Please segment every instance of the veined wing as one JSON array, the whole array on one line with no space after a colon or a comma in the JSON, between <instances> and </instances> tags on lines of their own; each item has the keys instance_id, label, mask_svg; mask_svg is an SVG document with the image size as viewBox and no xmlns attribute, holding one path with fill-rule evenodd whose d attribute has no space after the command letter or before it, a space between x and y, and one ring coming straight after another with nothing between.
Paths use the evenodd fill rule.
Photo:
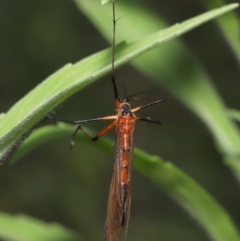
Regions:
<instances>
[{"instance_id":1,"label":"veined wing","mask_svg":"<svg viewBox=\"0 0 240 241\"><path fill-rule=\"evenodd\" d=\"M136 120L135 116L123 116L118 118L116 128L115 156L115 158L111 183L108 201L107 214L105 226L105 241L119 241L122 227L125 225L125 236L124 240L126 241L128 236L129 218L130 214L131 196L131 186L132 164L133 153L134 143L134 129Z\"/></svg>"}]
</instances>

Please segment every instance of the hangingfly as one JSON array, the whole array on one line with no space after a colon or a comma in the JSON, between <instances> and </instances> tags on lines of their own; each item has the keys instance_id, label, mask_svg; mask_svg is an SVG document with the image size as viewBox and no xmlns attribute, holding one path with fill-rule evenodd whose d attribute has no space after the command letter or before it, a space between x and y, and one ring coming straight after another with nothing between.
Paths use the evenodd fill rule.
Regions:
<instances>
[{"instance_id":1,"label":"hangingfly","mask_svg":"<svg viewBox=\"0 0 240 241\"><path fill-rule=\"evenodd\" d=\"M114 0L112 0L113 24L112 56L112 82L115 96L117 113L116 115L92 119L73 122L73 124L78 124L76 131L74 132L73 139L79 128L90 138L95 141L109 131L115 127L116 128L115 149L115 157L108 201L107 210L104 233L105 241L120 241L121 230L125 225L125 231L124 240L126 241L128 237L128 233L131 201L131 188L132 166L134 147L134 133L136 121L141 120L160 124L160 122L152 119L148 117L148 118L137 117L135 113L145 108L165 101L165 99L159 99L145 105L131 109L129 102L127 97L119 97L117 89L116 82L114 75L115 67L115 37L116 27L115 4ZM80 124L95 121L102 121L105 120L114 120L96 136L92 138L82 128Z\"/></svg>"},{"instance_id":2,"label":"hangingfly","mask_svg":"<svg viewBox=\"0 0 240 241\"><path fill-rule=\"evenodd\" d=\"M137 117L135 113L145 108L165 101L165 99L159 99L144 105L131 109L128 98L126 97L119 97L116 82L114 75L115 67L115 37L116 27L115 4L114 0L112 0L113 22L112 58L112 83L115 96L117 113L116 115L102 117L98 118L74 121L74 122L55 119L56 118L48 117L46 119L78 125L72 136L71 146L74 146L74 139L76 134L80 130L93 141L95 141L105 134L110 130L114 128L116 129L115 147L115 157L108 201L106 218L104 230L104 235L105 241L120 241L121 230L124 226L125 228L124 240L127 241L129 224L131 200L131 188L132 166L134 147L134 133L136 121L140 120L160 124L160 122L147 117L148 118ZM94 137L92 137L82 129L81 124L97 121L104 121L107 120L113 120L111 123Z\"/></svg>"}]
</instances>

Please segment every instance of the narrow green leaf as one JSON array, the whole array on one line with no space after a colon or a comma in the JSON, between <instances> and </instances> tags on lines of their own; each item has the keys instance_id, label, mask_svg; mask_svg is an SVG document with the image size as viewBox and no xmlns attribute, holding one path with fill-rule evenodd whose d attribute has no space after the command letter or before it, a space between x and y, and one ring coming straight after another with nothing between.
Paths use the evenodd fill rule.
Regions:
<instances>
[{"instance_id":1,"label":"narrow green leaf","mask_svg":"<svg viewBox=\"0 0 240 241\"><path fill-rule=\"evenodd\" d=\"M208 193L199 185L195 181L178 169L170 162L165 162L157 156L151 156L139 150L136 150L135 155L136 158L135 163L135 167L143 174L166 190L182 207L188 211L193 218L200 222L209 235L213 240L224 241L232 240L239 241L240 237L237 229L231 218L221 205Z\"/></svg>"},{"instance_id":2,"label":"narrow green leaf","mask_svg":"<svg viewBox=\"0 0 240 241\"><path fill-rule=\"evenodd\" d=\"M14 105L1 121L0 134L0 160L5 158L14 147L14 143L28 130L50 111L67 98L110 71L111 50L107 49L84 59L76 64L68 64L52 75L28 94L24 98ZM232 4L227 6L198 16L179 24L173 26L150 35L140 40L128 44L124 43L116 47L116 67L122 65L137 56L155 47L160 44L170 40L213 18L225 12L237 7L237 4ZM93 2L91 1L82 1L85 2Z\"/></svg>"},{"instance_id":3,"label":"narrow green leaf","mask_svg":"<svg viewBox=\"0 0 240 241\"><path fill-rule=\"evenodd\" d=\"M84 59L74 65L70 64L65 66L48 78L33 90L14 106L11 109L1 121L0 136L0 160L5 158L10 150L14 147L14 143L28 130L56 106L75 93L87 85L98 79L110 71L111 50L105 50ZM170 40L213 18L227 11L229 11L237 7L237 4L232 4L227 6L198 16L179 24L173 26L150 35L140 40L128 44L124 43L116 47L116 66L122 65L139 55L153 48L160 44ZM82 1L85 2L93 2L91 1Z\"/></svg>"},{"instance_id":4,"label":"narrow green leaf","mask_svg":"<svg viewBox=\"0 0 240 241\"><path fill-rule=\"evenodd\" d=\"M175 41L165 45L164 48L158 48L138 58L133 61L134 66L149 76L153 77L158 83L165 85L165 89L174 90L174 96L179 98L179 100L196 114L204 122L211 132L216 143L216 147L222 155L236 161L240 161L240 135L239 130L235 124L230 120L226 114L226 108L221 98L212 84L206 72L198 61L180 40ZM128 27L122 28L120 20L118 24L117 39L133 39L160 28L165 28L167 25L164 20L157 16L140 5L132 5L128 2L118 1L116 12L117 16L126 16L122 22ZM111 9L101 8L98 15L94 14L96 10L90 1L75 0L81 10L97 27L107 39L111 42L111 32L109 32L109 26L106 26L106 19L110 19L112 14ZM199 18L205 22L239 6L238 4L231 4L208 12L186 21L181 24L188 24L189 27L197 26ZM240 182L240 172L236 176ZM138 19L138 26L136 29L136 19ZM103 19L98 16L103 16L107 18ZM235 175L236 170L232 169ZM177 34L179 31L175 29Z\"/></svg>"},{"instance_id":5,"label":"narrow green leaf","mask_svg":"<svg viewBox=\"0 0 240 241\"><path fill-rule=\"evenodd\" d=\"M185 174L171 163L163 161L160 157L150 155L136 148L134 155L134 167L142 174L154 182L162 188L178 202L186 210L187 210L194 219L198 220L213 240L222 241L240 241L240 237L235 225L226 211L216 200L191 178ZM43 127L35 131L17 151L15 155L15 159L20 158L22 154L26 154L26 151L31 150L32 143L37 142L37 146L41 144L38 140L40 135L45 142L55 139L59 139L59 135L64 136L71 136L73 130L72 126L60 123L56 126L47 127ZM101 138L96 146L112 154L113 142L108 140L107 138ZM85 137L81 132L76 137L76 141L87 144L92 146L94 144Z\"/></svg>"},{"instance_id":6,"label":"narrow green leaf","mask_svg":"<svg viewBox=\"0 0 240 241\"><path fill-rule=\"evenodd\" d=\"M233 11L229 13L218 19L217 20L218 23L226 39L231 46L234 54L235 54L239 61L240 64L240 50L239 31L239 16L238 16L236 11ZM203 0L206 6L210 9L222 6L222 5L226 4L226 1L220 0Z\"/></svg>"},{"instance_id":7,"label":"narrow green leaf","mask_svg":"<svg viewBox=\"0 0 240 241\"><path fill-rule=\"evenodd\" d=\"M1 212L0 213L0 239L6 241L45 241L49 240L54 241L77 241L84 240L83 238L74 232L67 229L59 224L55 223L46 223L42 221L36 219L22 214L17 215L13 215Z\"/></svg>"}]
</instances>

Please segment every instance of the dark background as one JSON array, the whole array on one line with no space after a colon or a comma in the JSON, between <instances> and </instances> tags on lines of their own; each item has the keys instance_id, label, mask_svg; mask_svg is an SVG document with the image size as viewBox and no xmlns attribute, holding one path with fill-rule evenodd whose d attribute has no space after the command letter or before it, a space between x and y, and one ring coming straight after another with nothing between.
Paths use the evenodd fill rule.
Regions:
<instances>
[{"instance_id":1,"label":"dark background","mask_svg":"<svg viewBox=\"0 0 240 241\"><path fill-rule=\"evenodd\" d=\"M6 163L0 167L0 210L14 214L23 213L47 221L56 221L86 236L91 240L102 240L104 220L113 159L113 152L110 156L97 148L97 142L91 146L78 143L70 154L68 151L69 139L62 139L40 147L13 166ZM0 0L0 9L0 112L7 112L12 105L52 73L68 62L74 63L86 56L110 46L98 32L78 10L71 0ZM223 163L214 145L212 137L202 122L174 98L174 91L162 88L157 96L168 99L165 103L151 108L147 113L162 122L162 126L146 123L138 123L136 131L136 146L152 154L156 154L171 162L189 175L208 191L225 207L236 223L240 224L239 204L240 194L237 183L232 174ZM133 193L129 240L153 240L204 241L209 239L199 225L175 202L155 185L133 170ZM240 87L239 80L239 64L221 34L216 23L211 22L187 34L183 38L208 71L227 106L239 109L239 96L232 95L233 90ZM109 76L86 88L54 110L57 117L71 120L93 118L114 113L115 105ZM201 1L180 1L176 0L164 1L140 1L155 12L159 11L172 24L206 11ZM126 66L117 71L117 77L127 90L128 95L147 90L160 88L130 66ZM95 123L88 126L97 131L103 127L102 123ZM134 79L138 79L138 86L134 85ZM113 138L113 132L108 137Z\"/></svg>"}]
</instances>

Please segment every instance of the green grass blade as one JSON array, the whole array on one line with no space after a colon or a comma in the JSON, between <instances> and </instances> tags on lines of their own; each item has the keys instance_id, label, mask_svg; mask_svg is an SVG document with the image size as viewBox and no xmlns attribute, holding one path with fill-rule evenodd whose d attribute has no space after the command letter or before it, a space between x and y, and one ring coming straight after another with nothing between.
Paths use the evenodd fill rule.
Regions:
<instances>
[{"instance_id":1,"label":"green grass blade","mask_svg":"<svg viewBox=\"0 0 240 241\"><path fill-rule=\"evenodd\" d=\"M216 143L216 146L225 158L230 158L239 162L240 160L240 134L236 125L230 120L226 114L226 108L221 98L212 84L206 72L195 58L180 40L175 41L165 45L164 48L158 48L140 57L133 61L134 66L148 75L154 78L159 84L163 84L167 89L174 90L176 96L204 122L211 132ZM120 27L122 23L118 23L117 39L131 39L142 36L157 29L166 27L166 23L158 16L154 16L152 12L148 12L146 8L142 7L140 4L136 5L119 1L117 5L117 16L126 16L123 21L129 28ZM111 32L109 32L109 26L106 26L106 19L111 18L111 9L101 8L96 16L93 4L89 1L75 0L80 8L84 13L97 27L108 40L111 41ZM201 15L204 20L208 20L228 11L236 8L239 4L232 4L213 10ZM185 21L195 26L195 20L199 18L198 17ZM105 19L100 18L98 15L107 17ZM240 180L240 173L237 173L238 180ZM136 19L138 19L138 26L136 29Z\"/></svg>"},{"instance_id":2,"label":"green grass blade","mask_svg":"<svg viewBox=\"0 0 240 241\"><path fill-rule=\"evenodd\" d=\"M82 60L74 65L68 64L52 75L28 94L24 98L14 105L1 121L0 136L0 160L5 158L10 150L14 147L14 143L28 130L50 111L59 104L82 88L99 78L110 71L111 50L105 50ZM135 57L151 49L160 44L170 40L213 18L225 12L235 8L238 4L233 4L223 8L212 11L186 21L150 35L140 40L127 44L118 45L116 49L116 66L119 66L129 61Z\"/></svg>"},{"instance_id":3,"label":"green grass blade","mask_svg":"<svg viewBox=\"0 0 240 241\"><path fill-rule=\"evenodd\" d=\"M239 17L235 11L233 11L228 14L221 17L222 18L217 19L217 21L226 39L231 46L233 51L233 54L235 54L239 61L240 63L240 50L239 31ZM227 3L225 2L227 1L219 0L214 0L208 1L210 0L204 0L205 5L210 9L219 7Z\"/></svg>"},{"instance_id":4,"label":"green grass blade","mask_svg":"<svg viewBox=\"0 0 240 241\"><path fill-rule=\"evenodd\" d=\"M45 241L49 240L54 241L78 241L85 240L81 236L56 223L47 223L25 215L13 215L1 212L0 213L0 239L6 241Z\"/></svg>"},{"instance_id":5,"label":"green grass blade","mask_svg":"<svg viewBox=\"0 0 240 241\"><path fill-rule=\"evenodd\" d=\"M150 155L138 149L135 149L134 158L134 167L142 174L154 182L162 188L178 202L192 217L200 222L202 226L213 240L222 241L240 241L240 237L236 228L235 225L226 211L216 200L191 178L185 174L171 163L163 161L160 157ZM37 141L36 145L40 145L39 136L46 142L49 141L57 140L60 135L70 137L74 128L72 126L60 123L56 126L49 126L43 127L35 131L17 151L15 154L15 161L28 151L31 150L31 146L33 142ZM102 138L98 143L97 147L110 153L112 153L113 146L113 142L108 140L107 138ZM92 146L92 142L81 133L77 134L76 141L87 144Z\"/></svg>"},{"instance_id":6,"label":"green grass blade","mask_svg":"<svg viewBox=\"0 0 240 241\"><path fill-rule=\"evenodd\" d=\"M212 240L224 241L231 240L240 240L240 237L237 228L224 208L208 193L192 179L177 168L170 162L165 162L160 158L156 156L152 156L139 150L136 150L135 157L136 157L135 166L140 172L163 188L185 209L188 211L193 218L200 222Z\"/></svg>"}]
</instances>

